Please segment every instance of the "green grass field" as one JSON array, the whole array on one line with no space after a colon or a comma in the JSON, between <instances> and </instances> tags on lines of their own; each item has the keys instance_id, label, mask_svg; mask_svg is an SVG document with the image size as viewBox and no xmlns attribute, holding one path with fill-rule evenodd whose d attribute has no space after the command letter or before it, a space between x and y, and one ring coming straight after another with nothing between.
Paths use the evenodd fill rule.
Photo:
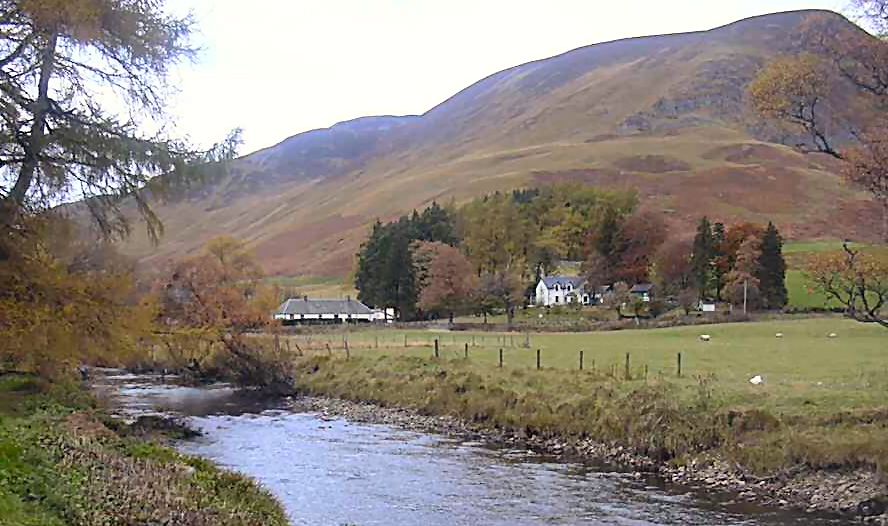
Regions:
<instances>
[{"instance_id":1,"label":"green grass field","mask_svg":"<svg viewBox=\"0 0 888 526\"><path fill-rule=\"evenodd\" d=\"M536 368L536 349L540 350L542 367L552 369L575 370L579 368L579 351L584 351L584 370L625 376L625 360L628 352L632 379L643 381L645 367L648 379L666 378L690 386L697 385L701 377L707 377L718 390L733 402L763 405L781 412L831 412L841 408L872 407L885 403L888 390L888 329L839 318L820 318L803 320L728 324L646 330L584 333L502 334L418 330L414 331L380 330L293 337L304 348L325 354L328 343L333 354L344 356L344 337L349 341L349 353L355 357L381 354L432 358L435 338L439 340L439 353L442 359L463 359L466 343L469 347L470 363L480 368L498 368L500 347L504 350L504 368L532 369ZM747 381L755 375L764 376L764 384L756 386ZM677 378L677 354L682 353L682 379ZM700 334L710 334L711 341L701 342Z\"/></svg>"}]
</instances>

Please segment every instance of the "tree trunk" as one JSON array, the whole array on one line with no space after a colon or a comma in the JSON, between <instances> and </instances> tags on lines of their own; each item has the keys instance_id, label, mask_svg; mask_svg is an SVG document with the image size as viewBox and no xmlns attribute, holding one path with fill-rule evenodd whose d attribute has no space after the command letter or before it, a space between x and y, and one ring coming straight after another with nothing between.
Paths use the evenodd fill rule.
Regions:
<instances>
[{"instance_id":1,"label":"tree trunk","mask_svg":"<svg viewBox=\"0 0 888 526\"><path fill-rule=\"evenodd\" d=\"M46 126L46 117L48 113L50 104L49 93L49 83L54 70L55 54L58 36L54 31L50 36L42 53L37 96L34 106L33 125L24 149L24 158L19 175L7 198L12 201L13 207L19 210L24 204L26 195L32 184L38 167L40 157L45 146Z\"/></svg>"}]
</instances>

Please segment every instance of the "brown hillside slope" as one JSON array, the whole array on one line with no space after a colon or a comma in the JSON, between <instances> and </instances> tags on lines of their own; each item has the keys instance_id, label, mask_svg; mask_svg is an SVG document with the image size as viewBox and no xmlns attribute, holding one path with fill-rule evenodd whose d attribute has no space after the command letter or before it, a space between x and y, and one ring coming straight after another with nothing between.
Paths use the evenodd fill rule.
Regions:
<instances>
[{"instance_id":1,"label":"brown hillside slope","mask_svg":"<svg viewBox=\"0 0 888 526\"><path fill-rule=\"evenodd\" d=\"M269 272L277 274L345 276L353 266L354 254L375 218L388 219L435 201L464 200L490 191L564 180L579 180L610 187L637 187L648 205L665 211L676 229L688 229L703 213L725 220L774 220L790 238L829 236L869 237L873 210L866 197L843 184L831 160L767 142L764 128L751 117L745 98L745 87L768 58L791 51L798 25L813 11L766 15L704 32L632 39L590 46L497 73L473 85L419 117L368 117L299 135L236 161L231 175L187 199L158 208L167 233L156 249L138 234L123 247L149 267L192 252L210 237L227 233L250 241Z\"/></svg>"}]
</instances>

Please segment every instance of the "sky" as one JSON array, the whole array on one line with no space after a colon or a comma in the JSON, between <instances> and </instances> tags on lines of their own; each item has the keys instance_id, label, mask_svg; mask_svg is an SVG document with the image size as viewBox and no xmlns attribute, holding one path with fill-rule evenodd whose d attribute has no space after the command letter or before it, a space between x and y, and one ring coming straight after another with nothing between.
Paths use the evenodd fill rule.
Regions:
<instances>
[{"instance_id":1,"label":"sky","mask_svg":"<svg viewBox=\"0 0 888 526\"><path fill-rule=\"evenodd\" d=\"M844 11L850 0L537 0L173 0L175 13L191 12L199 26L193 42L201 48L195 62L178 67L172 79L176 89L169 113L178 133L205 147L223 138L230 129L243 128L242 154L270 146L290 136L361 116L421 114L471 84L500 70L590 44L628 37L711 29L746 17L780 11L815 8Z\"/></svg>"}]
</instances>

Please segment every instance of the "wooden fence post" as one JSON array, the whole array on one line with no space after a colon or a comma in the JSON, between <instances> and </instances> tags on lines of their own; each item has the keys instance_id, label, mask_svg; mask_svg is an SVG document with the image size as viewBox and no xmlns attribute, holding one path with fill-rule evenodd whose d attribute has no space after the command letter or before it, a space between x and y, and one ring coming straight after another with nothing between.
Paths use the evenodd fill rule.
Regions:
<instances>
[{"instance_id":1,"label":"wooden fence post","mask_svg":"<svg viewBox=\"0 0 888 526\"><path fill-rule=\"evenodd\" d=\"M435 358L439 358L439 341L436 337L434 341L434 354Z\"/></svg>"},{"instance_id":2,"label":"wooden fence post","mask_svg":"<svg viewBox=\"0 0 888 526\"><path fill-rule=\"evenodd\" d=\"M677 356L677 377L681 379L682 373L682 353L678 351Z\"/></svg>"},{"instance_id":3,"label":"wooden fence post","mask_svg":"<svg viewBox=\"0 0 888 526\"><path fill-rule=\"evenodd\" d=\"M624 370L626 380L631 380L630 361L630 354L628 351L625 356L625 372Z\"/></svg>"},{"instance_id":4,"label":"wooden fence post","mask_svg":"<svg viewBox=\"0 0 888 526\"><path fill-rule=\"evenodd\" d=\"M541 369L541 350L537 348L536 355L536 366L537 370Z\"/></svg>"},{"instance_id":5,"label":"wooden fence post","mask_svg":"<svg viewBox=\"0 0 888 526\"><path fill-rule=\"evenodd\" d=\"M407 338L407 334L405 331L404 338L404 347L406 348L408 345Z\"/></svg>"},{"instance_id":6,"label":"wooden fence post","mask_svg":"<svg viewBox=\"0 0 888 526\"><path fill-rule=\"evenodd\" d=\"M583 370L584 362L584 351L580 349L579 354L579 370L581 371Z\"/></svg>"},{"instance_id":7,"label":"wooden fence post","mask_svg":"<svg viewBox=\"0 0 888 526\"><path fill-rule=\"evenodd\" d=\"M468 359L469 353L469 343L467 342L465 343L464 352L464 358L467 359Z\"/></svg>"},{"instance_id":8,"label":"wooden fence post","mask_svg":"<svg viewBox=\"0 0 888 526\"><path fill-rule=\"evenodd\" d=\"M499 367L502 368L503 366L503 350L501 347L499 350Z\"/></svg>"}]
</instances>

